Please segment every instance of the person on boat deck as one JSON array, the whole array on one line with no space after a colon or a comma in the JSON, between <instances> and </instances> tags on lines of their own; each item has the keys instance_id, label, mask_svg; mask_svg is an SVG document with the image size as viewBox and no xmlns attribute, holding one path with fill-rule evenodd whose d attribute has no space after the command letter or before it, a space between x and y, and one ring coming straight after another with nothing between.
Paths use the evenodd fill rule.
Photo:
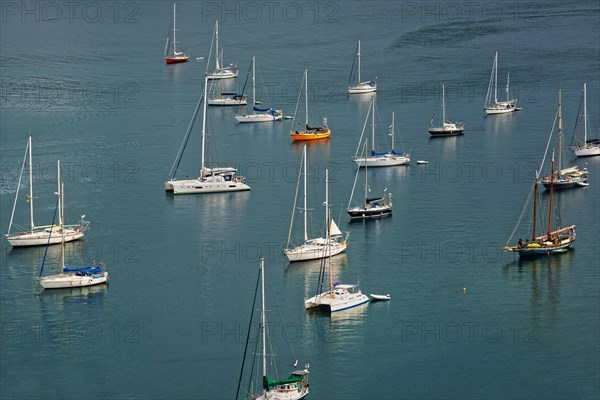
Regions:
<instances>
[{"instance_id":1,"label":"person on boat deck","mask_svg":"<svg viewBox=\"0 0 600 400\"><path fill-rule=\"evenodd\" d=\"M521 248L522 248L523 244L522 240L523 239L519 238L518 243L518 247Z\"/></svg>"}]
</instances>

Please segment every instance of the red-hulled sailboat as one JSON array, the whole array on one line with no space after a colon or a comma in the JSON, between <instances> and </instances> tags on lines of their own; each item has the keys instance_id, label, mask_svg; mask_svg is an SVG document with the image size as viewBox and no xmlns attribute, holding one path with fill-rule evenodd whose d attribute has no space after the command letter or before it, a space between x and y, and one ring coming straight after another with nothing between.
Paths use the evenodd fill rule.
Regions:
<instances>
[{"instance_id":1,"label":"red-hulled sailboat","mask_svg":"<svg viewBox=\"0 0 600 400\"><path fill-rule=\"evenodd\" d=\"M173 17L172 30L169 34L167 38L164 55L166 63L169 64L187 62L189 58L189 54L182 52L177 52L176 47L176 5L174 2L173 7Z\"/></svg>"}]
</instances>

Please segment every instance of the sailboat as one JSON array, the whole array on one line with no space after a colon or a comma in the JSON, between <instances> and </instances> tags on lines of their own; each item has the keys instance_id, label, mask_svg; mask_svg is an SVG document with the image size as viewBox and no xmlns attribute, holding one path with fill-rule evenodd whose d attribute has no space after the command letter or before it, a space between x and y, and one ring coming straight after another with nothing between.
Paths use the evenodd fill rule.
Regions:
<instances>
[{"instance_id":1,"label":"sailboat","mask_svg":"<svg viewBox=\"0 0 600 400\"><path fill-rule=\"evenodd\" d=\"M84 219L86 215L82 215L78 225L65 225L62 227L48 226L36 226L34 222L33 172L32 153L32 137L29 136L27 143L14 201L11 217L6 238L10 245L14 247L34 246L60 243L64 240L66 242L77 240L84 237L84 233L88 228L89 222ZM28 156L29 164L29 193L27 200L29 204L30 218L30 229L17 233L11 233L17 203L26 161Z\"/></svg>"},{"instance_id":2,"label":"sailboat","mask_svg":"<svg viewBox=\"0 0 600 400\"><path fill-rule=\"evenodd\" d=\"M463 134L464 128L464 123L460 124L456 122L455 123L447 122L446 118L445 97L445 86L446 85L442 84L442 92L441 96L442 100L442 122L441 126L433 126L433 121L435 114L435 110L430 123L429 132L431 136L438 137L442 137L459 135Z\"/></svg>"},{"instance_id":3,"label":"sailboat","mask_svg":"<svg viewBox=\"0 0 600 400\"><path fill-rule=\"evenodd\" d=\"M357 82L353 85L349 83L348 90L348 94L358 94L375 92L377 89L377 85L376 80L372 81L362 81L361 76L361 43L362 42L358 41L357 51L351 72L350 78L351 80L353 75L354 69L354 65L357 65Z\"/></svg>"},{"instance_id":4,"label":"sailboat","mask_svg":"<svg viewBox=\"0 0 600 400\"><path fill-rule=\"evenodd\" d=\"M223 54L222 50L219 46L218 27L218 19L215 23L215 28L213 38L213 43L211 43L211 48L210 52L212 53L213 48L212 44L215 44L214 48L215 50L215 70L209 74L208 69L209 65L207 64L206 78L211 79L223 79L234 78L238 76L238 70L236 65L232 64L227 67L223 67ZM210 59L210 53L209 56Z\"/></svg>"},{"instance_id":5,"label":"sailboat","mask_svg":"<svg viewBox=\"0 0 600 400\"><path fill-rule=\"evenodd\" d=\"M64 184L62 181L60 171L60 161L58 161L58 193L57 191L58 198L52 225L54 225L57 209L59 216L59 228L61 233L61 274L42 276L44 269L44 265L47 253L47 246L38 279L41 286L45 289L54 289L90 286L108 282L108 273L96 265L73 268L69 268L65 267L65 251L64 216Z\"/></svg>"},{"instance_id":6,"label":"sailboat","mask_svg":"<svg viewBox=\"0 0 600 400\"><path fill-rule=\"evenodd\" d=\"M218 86L216 85L211 85L211 93L219 88L219 94L212 94L208 96L207 104L210 106L238 106L247 105L247 98L243 94L239 94L235 92L224 92L223 82L225 82L221 79Z\"/></svg>"},{"instance_id":7,"label":"sailboat","mask_svg":"<svg viewBox=\"0 0 600 400\"><path fill-rule=\"evenodd\" d=\"M283 114L281 110L276 110L272 108L262 108L256 107L257 102L256 101L256 66L255 57L253 57L252 60L252 114L246 114L236 115L235 118L238 122L242 123L251 122L268 122L280 120L283 118Z\"/></svg>"},{"instance_id":8,"label":"sailboat","mask_svg":"<svg viewBox=\"0 0 600 400\"><path fill-rule=\"evenodd\" d=\"M290 262L310 260L333 256L341 253L347 248L347 242L342 233L333 219L330 220L328 211L326 214L326 224L328 227L326 238L319 238L309 239L307 229L308 225L307 220L307 214L309 210L307 207L307 161L306 144L303 149L303 154L301 160L295 198L294 203L286 247L283 253ZM297 197L301 175L303 175L303 207L301 210L303 213L303 224L304 233L302 243L298 245L291 242L291 237L294 220L297 201ZM325 209L328 210L327 204Z\"/></svg>"},{"instance_id":9,"label":"sailboat","mask_svg":"<svg viewBox=\"0 0 600 400\"><path fill-rule=\"evenodd\" d=\"M303 370L298 370L294 371L285 379L269 379L267 367L267 341L268 327L266 317L264 271L264 257L260 261L261 295L261 311L260 326L262 350L260 354L262 363L262 390L258 393L252 393L252 388L247 399L258 400L296 400L304 398L309 392L308 376L309 374L309 366L307 363ZM243 372L244 363L242 363L242 370L240 376L236 398L237 399L240 393L240 385ZM245 352L249 344L247 340ZM270 355L274 358L273 351Z\"/></svg>"},{"instance_id":10,"label":"sailboat","mask_svg":"<svg viewBox=\"0 0 600 400\"><path fill-rule=\"evenodd\" d=\"M365 121L357 149L353 158L354 162L360 167L366 167L367 165L371 167L381 167L405 165L410 163L410 154L402 152L397 152L394 150L395 126L395 113L392 113L392 123L390 127L390 133L392 140L392 148L390 152L376 152L375 147L375 99L373 98L370 105ZM369 117L370 113L372 117L371 130L371 154L358 156L358 153Z\"/></svg>"},{"instance_id":11,"label":"sailboat","mask_svg":"<svg viewBox=\"0 0 600 400\"><path fill-rule=\"evenodd\" d=\"M498 53L496 51L489 83L484 108L486 115L495 114L503 114L523 110L517 107L517 99L509 99L509 92L510 72L507 76L506 93L506 101L498 101L497 97L498 69Z\"/></svg>"},{"instance_id":12,"label":"sailboat","mask_svg":"<svg viewBox=\"0 0 600 400\"><path fill-rule=\"evenodd\" d=\"M206 121L207 109L207 102L203 101L203 113L201 163L200 175L197 179L185 180L175 180L174 175L182 153L187 141L192 124L191 123L173 168L169 178L165 183L165 190L174 192L172 194L199 194L221 192L243 191L250 190L243 177L236 177L236 168L224 167L206 168L205 163ZM206 99L207 95L208 77L205 77L203 98ZM195 112L192 123L196 114Z\"/></svg>"},{"instance_id":13,"label":"sailboat","mask_svg":"<svg viewBox=\"0 0 600 400\"><path fill-rule=\"evenodd\" d=\"M370 190L368 184L368 169L366 163L365 168L365 187L364 202L361 206L351 207L353 197L360 168L357 169L357 171L348 206L347 211L352 220L378 218L389 216L392 214L392 196L390 192L388 195L389 201L385 196L385 189L384 192L384 196L380 197L369 198L368 194ZM363 147L363 154L366 153L368 139L365 139L365 143Z\"/></svg>"},{"instance_id":14,"label":"sailboat","mask_svg":"<svg viewBox=\"0 0 600 400\"><path fill-rule=\"evenodd\" d=\"M577 145L573 149L577 157L595 156L600 155L600 139L588 139L588 134L587 130L588 126L587 115L587 104L586 83L584 83L583 88L583 134L583 142L578 141Z\"/></svg>"},{"instance_id":15,"label":"sailboat","mask_svg":"<svg viewBox=\"0 0 600 400\"><path fill-rule=\"evenodd\" d=\"M558 147L558 168L552 172L552 176L548 175L541 180L541 182L548 191L553 186L554 190L570 188L581 186L587 186L588 174L587 169L580 170L577 166L562 169L562 152L563 130L561 98L561 93L559 89L559 100L557 113L558 123L557 141Z\"/></svg>"},{"instance_id":16,"label":"sailboat","mask_svg":"<svg viewBox=\"0 0 600 400\"><path fill-rule=\"evenodd\" d=\"M182 52L178 52L176 49L177 40L176 42L176 5L174 1L173 8L173 15L172 32L168 35L165 48L164 57L167 64L171 64L178 63L187 62L189 58L189 54Z\"/></svg>"},{"instance_id":17,"label":"sailboat","mask_svg":"<svg viewBox=\"0 0 600 400\"><path fill-rule=\"evenodd\" d=\"M305 119L304 127L300 127L300 123L296 118L301 92L299 95L292 123L292 127L297 126L297 130L290 130L290 134L293 140L297 141L314 140L325 139L329 138L331 134L331 130L327 125L327 119L323 118L323 126L310 126L309 123L308 94L308 70L305 68L303 83L304 83L305 103Z\"/></svg>"},{"instance_id":18,"label":"sailboat","mask_svg":"<svg viewBox=\"0 0 600 400\"><path fill-rule=\"evenodd\" d=\"M319 281L316 295L304 301L305 309L319 308L323 308L332 313L349 309L367 303L370 299L360 291L358 284L346 284L334 283L333 274L333 269L331 263L330 256L325 256L321 266L321 272L319 275ZM327 289L323 289L325 277L325 264L328 264L329 274L329 284ZM329 222L329 213L328 196L326 195L326 200L325 204L326 208L327 219ZM326 194L328 192L328 170L326 170ZM326 240L329 240L329 226L326 226Z\"/></svg>"},{"instance_id":19,"label":"sailboat","mask_svg":"<svg viewBox=\"0 0 600 400\"><path fill-rule=\"evenodd\" d=\"M517 245L508 245L517 229L520 220L515 227L511 236L503 248L504 251L517 253L522 257L527 257L563 253L567 251L576 239L575 225L567 226L565 228L561 220L560 210L557 206L557 199L554 199L554 151L552 155L551 172L550 193L548 197L549 204L548 208L547 227L545 234L538 235L537 229L538 197L538 172L536 172L533 188L533 202L532 231L527 234L531 236L531 240L528 238L523 242L520 238ZM558 226L552 229L553 208L556 208L558 216Z\"/></svg>"}]
</instances>

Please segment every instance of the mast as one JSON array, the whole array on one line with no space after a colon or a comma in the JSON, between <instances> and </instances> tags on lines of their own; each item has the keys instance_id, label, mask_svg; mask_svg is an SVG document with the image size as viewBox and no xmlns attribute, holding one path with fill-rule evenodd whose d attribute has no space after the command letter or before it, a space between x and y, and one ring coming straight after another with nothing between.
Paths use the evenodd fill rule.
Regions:
<instances>
[{"instance_id":1,"label":"mast","mask_svg":"<svg viewBox=\"0 0 600 400\"><path fill-rule=\"evenodd\" d=\"M395 112L392 112L392 121L391 134L392 152L394 149L394 143L395 119Z\"/></svg>"},{"instance_id":2,"label":"mast","mask_svg":"<svg viewBox=\"0 0 600 400\"><path fill-rule=\"evenodd\" d=\"M266 323L265 300L264 272L264 258L261 257L261 275L262 307L261 319L262 341L262 351L263 373L263 379L267 377L266 349ZM268 389L263 386L263 394Z\"/></svg>"},{"instance_id":3,"label":"mast","mask_svg":"<svg viewBox=\"0 0 600 400\"><path fill-rule=\"evenodd\" d=\"M561 93L561 92L560 88L559 90L558 115L558 172L557 170L559 179L561 176L561 167L562 141L563 132L562 117Z\"/></svg>"},{"instance_id":4,"label":"mast","mask_svg":"<svg viewBox=\"0 0 600 400\"><path fill-rule=\"evenodd\" d=\"M65 246L64 229L64 197L63 193L64 189L64 185L61 178L60 160L58 160L57 165L57 177L58 185L59 207L59 225L61 233L61 274L65 266L64 259Z\"/></svg>"},{"instance_id":5,"label":"mast","mask_svg":"<svg viewBox=\"0 0 600 400\"><path fill-rule=\"evenodd\" d=\"M256 100L255 97L255 56L253 56L253 60L252 62L253 68L252 83L253 93L252 102L253 100L252 106L253 114L256 114L255 109Z\"/></svg>"},{"instance_id":6,"label":"mast","mask_svg":"<svg viewBox=\"0 0 600 400\"><path fill-rule=\"evenodd\" d=\"M583 86L584 104L584 147L587 146L587 102L586 89L586 85L585 81Z\"/></svg>"},{"instance_id":7,"label":"mast","mask_svg":"<svg viewBox=\"0 0 600 400\"><path fill-rule=\"evenodd\" d=\"M552 155L551 172L551 178L550 189L550 193L549 197L550 197L549 203L548 222L547 230L548 238L550 238L551 228L551 224L553 200L553 196L554 176L554 150Z\"/></svg>"},{"instance_id":8,"label":"mast","mask_svg":"<svg viewBox=\"0 0 600 400\"><path fill-rule=\"evenodd\" d=\"M367 204L368 192L368 163L365 162L365 202L364 204L366 209ZM366 154L367 143L368 139L365 139L365 152Z\"/></svg>"},{"instance_id":9,"label":"mast","mask_svg":"<svg viewBox=\"0 0 600 400\"><path fill-rule=\"evenodd\" d=\"M215 46L216 52L216 72L218 72L221 67L220 66L219 51L218 32L218 20L217 18L215 25L215 40L216 48Z\"/></svg>"},{"instance_id":10,"label":"mast","mask_svg":"<svg viewBox=\"0 0 600 400\"><path fill-rule=\"evenodd\" d=\"M494 67L494 98L496 104L497 102L497 80L498 60L498 53L497 50L495 54Z\"/></svg>"},{"instance_id":11,"label":"mast","mask_svg":"<svg viewBox=\"0 0 600 400\"><path fill-rule=\"evenodd\" d=\"M446 85L442 84L442 117L443 115L442 124L442 128L446 122L445 103L445 86Z\"/></svg>"},{"instance_id":12,"label":"mast","mask_svg":"<svg viewBox=\"0 0 600 400\"><path fill-rule=\"evenodd\" d=\"M174 1L173 8L173 54L175 57L177 53L176 50L176 4Z\"/></svg>"},{"instance_id":13,"label":"mast","mask_svg":"<svg viewBox=\"0 0 600 400\"><path fill-rule=\"evenodd\" d=\"M358 84L362 83L361 82L361 48L360 39L358 42L358 50L357 54L358 60Z\"/></svg>"},{"instance_id":14,"label":"mast","mask_svg":"<svg viewBox=\"0 0 600 400\"><path fill-rule=\"evenodd\" d=\"M373 104L372 111L372 144L371 148L373 153L375 150L375 145L374 147L375 139L375 100L373 97L372 102L372 106ZM366 164L366 158L365 160L365 166Z\"/></svg>"},{"instance_id":15,"label":"mast","mask_svg":"<svg viewBox=\"0 0 600 400\"><path fill-rule=\"evenodd\" d=\"M29 192L30 214L30 218L31 232L32 234L35 226L34 224L33 203L33 190L32 157L32 138L30 134L29 139L29 179L30 183L29 188Z\"/></svg>"},{"instance_id":16,"label":"mast","mask_svg":"<svg viewBox=\"0 0 600 400\"><path fill-rule=\"evenodd\" d=\"M536 223L537 203L538 183L538 171L536 171L536 173L534 181L534 193L533 214L533 236L532 241L535 241L536 235Z\"/></svg>"},{"instance_id":17,"label":"mast","mask_svg":"<svg viewBox=\"0 0 600 400\"><path fill-rule=\"evenodd\" d=\"M329 227L330 223L328 199L329 187L328 169L326 169L326 199L325 203L326 209L326 239L325 246L327 246L326 253L328 259L329 267L329 283L330 291L333 287L333 274L331 264L331 251L329 239L330 238Z\"/></svg>"},{"instance_id":18,"label":"mast","mask_svg":"<svg viewBox=\"0 0 600 400\"><path fill-rule=\"evenodd\" d=\"M507 76L506 93L506 100L508 103L509 99L509 86L510 76L510 72L508 72Z\"/></svg>"},{"instance_id":19,"label":"mast","mask_svg":"<svg viewBox=\"0 0 600 400\"><path fill-rule=\"evenodd\" d=\"M205 134L206 126L207 103L207 88L208 78L209 77L205 76L204 83L204 97L203 112L202 135L202 139L201 162L201 166L200 177L202 178L204 177L205 155L205 140L206 132Z\"/></svg>"},{"instance_id":20,"label":"mast","mask_svg":"<svg viewBox=\"0 0 600 400\"><path fill-rule=\"evenodd\" d=\"M309 125L308 118L308 69L305 69L305 121L306 129L308 129L308 123Z\"/></svg>"},{"instance_id":21,"label":"mast","mask_svg":"<svg viewBox=\"0 0 600 400\"><path fill-rule=\"evenodd\" d=\"M304 239L305 243L308 239L307 230L307 147L305 144L303 151L303 169L304 179L303 184L304 186L303 193L304 227Z\"/></svg>"}]
</instances>

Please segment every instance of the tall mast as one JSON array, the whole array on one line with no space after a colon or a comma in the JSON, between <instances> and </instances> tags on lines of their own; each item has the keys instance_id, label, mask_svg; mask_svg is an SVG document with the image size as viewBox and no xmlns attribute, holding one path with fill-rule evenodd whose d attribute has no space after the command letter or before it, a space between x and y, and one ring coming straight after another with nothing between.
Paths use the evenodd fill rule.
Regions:
<instances>
[{"instance_id":1,"label":"tall mast","mask_svg":"<svg viewBox=\"0 0 600 400\"><path fill-rule=\"evenodd\" d=\"M253 56L252 64L253 66L252 85L253 90L253 94L252 101L253 101L252 106L253 114L255 114L255 109L254 107L256 103L255 94L255 56Z\"/></svg>"},{"instance_id":2,"label":"tall mast","mask_svg":"<svg viewBox=\"0 0 600 400\"><path fill-rule=\"evenodd\" d=\"M498 60L498 53L497 50L495 54L494 67L494 95L495 103L497 103L497 80Z\"/></svg>"},{"instance_id":3,"label":"tall mast","mask_svg":"<svg viewBox=\"0 0 600 400\"><path fill-rule=\"evenodd\" d=\"M559 88L559 93L558 116L558 172L557 170L559 178L561 177L561 168L562 140L563 133L562 116L561 93L561 91Z\"/></svg>"},{"instance_id":4,"label":"tall mast","mask_svg":"<svg viewBox=\"0 0 600 400\"><path fill-rule=\"evenodd\" d=\"M585 81L583 86L584 104L584 146L587 146L587 102L586 89L586 85Z\"/></svg>"},{"instance_id":5,"label":"tall mast","mask_svg":"<svg viewBox=\"0 0 600 400\"><path fill-rule=\"evenodd\" d=\"M536 235L536 225L537 219L536 221L537 207L537 202L538 184L538 180L537 175L538 177L538 173L536 170L536 173L534 181L534 193L533 214L533 236L532 241L535 241Z\"/></svg>"},{"instance_id":6,"label":"tall mast","mask_svg":"<svg viewBox=\"0 0 600 400\"><path fill-rule=\"evenodd\" d=\"M202 135L202 139L201 162L201 166L200 177L202 178L204 177L205 155L205 140L206 132L205 134L206 126L207 102L207 88L208 78L209 77L205 76L204 83L204 91L203 98L204 96L203 112Z\"/></svg>"},{"instance_id":7,"label":"tall mast","mask_svg":"<svg viewBox=\"0 0 600 400\"><path fill-rule=\"evenodd\" d=\"M328 189L329 182L328 173L328 169L326 169L326 199L325 203L326 209L326 242L325 246L327 246L326 253L328 259L329 267L329 286L331 290L333 287L333 276L331 264L331 250L329 240L330 235L329 230L330 221L329 212L328 196L329 188Z\"/></svg>"},{"instance_id":8,"label":"tall mast","mask_svg":"<svg viewBox=\"0 0 600 400\"><path fill-rule=\"evenodd\" d=\"M375 145L374 147L375 139L375 98L373 98L372 101L372 147L371 145L372 151L375 151ZM365 161L365 166L366 164L366 159Z\"/></svg>"},{"instance_id":9,"label":"tall mast","mask_svg":"<svg viewBox=\"0 0 600 400\"><path fill-rule=\"evenodd\" d=\"M507 76L506 93L506 100L508 103L509 99L509 86L510 76L510 72L508 72Z\"/></svg>"},{"instance_id":10,"label":"tall mast","mask_svg":"<svg viewBox=\"0 0 600 400\"><path fill-rule=\"evenodd\" d=\"M367 204L368 192L368 164L369 163L365 162L365 202L364 204L366 209ZM366 149L368 145L367 141L369 140L367 139L365 139L365 152L366 154Z\"/></svg>"},{"instance_id":11,"label":"tall mast","mask_svg":"<svg viewBox=\"0 0 600 400\"><path fill-rule=\"evenodd\" d=\"M357 54L358 60L358 84L362 83L361 82L361 48L360 39L358 42L358 50Z\"/></svg>"},{"instance_id":12,"label":"tall mast","mask_svg":"<svg viewBox=\"0 0 600 400\"><path fill-rule=\"evenodd\" d=\"M216 48L215 46L216 52L216 70L217 72L220 68L219 50L218 33L218 20L217 18L215 25L215 40Z\"/></svg>"},{"instance_id":13,"label":"tall mast","mask_svg":"<svg viewBox=\"0 0 600 400\"><path fill-rule=\"evenodd\" d=\"M35 227L34 223L33 204L33 190L32 157L32 138L30 134L29 139L29 181L30 185L29 186L29 192L30 214L30 221L31 231L33 234L34 227Z\"/></svg>"},{"instance_id":14,"label":"tall mast","mask_svg":"<svg viewBox=\"0 0 600 400\"><path fill-rule=\"evenodd\" d=\"M308 69L305 69L305 124L307 128L309 123L308 120Z\"/></svg>"},{"instance_id":15,"label":"tall mast","mask_svg":"<svg viewBox=\"0 0 600 400\"><path fill-rule=\"evenodd\" d=\"M305 243L308 239L307 230L307 147L305 144L303 151L303 169L304 179L303 183L304 185L303 194L304 228L304 237Z\"/></svg>"},{"instance_id":16,"label":"tall mast","mask_svg":"<svg viewBox=\"0 0 600 400\"><path fill-rule=\"evenodd\" d=\"M176 52L176 4L174 1L173 8L173 49L174 57L177 53Z\"/></svg>"},{"instance_id":17,"label":"tall mast","mask_svg":"<svg viewBox=\"0 0 600 400\"><path fill-rule=\"evenodd\" d=\"M395 112L392 112L392 120L391 135L392 151L393 151L395 147L394 147L395 129Z\"/></svg>"},{"instance_id":18,"label":"tall mast","mask_svg":"<svg viewBox=\"0 0 600 400\"><path fill-rule=\"evenodd\" d=\"M443 117L442 122L442 128L446 122L445 103L445 86L446 85L442 84L442 113Z\"/></svg>"},{"instance_id":19,"label":"tall mast","mask_svg":"<svg viewBox=\"0 0 600 400\"><path fill-rule=\"evenodd\" d=\"M550 193L549 198L550 196L549 204L548 219L547 234L550 239L551 228L551 224L553 200L553 196L554 176L554 150L552 155L551 172L551 178L550 189Z\"/></svg>"},{"instance_id":20,"label":"tall mast","mask_svg":"<svg viewBox=\"0 0 600 400\"><path fill-rule=\"evenodd\" d=\"M262 341L262 350L263 372L263 378L267 377L266 349L266 323L265 300L264 272L264 258L261 257L261 275L262 307L261 319ZM267 389L263 387L263 393L265 393Z\"/></svg>"},{"instance_id":21,"label":"tall mast","mask_svg":"<svg viewBox=\"0 0 600 400\"><path fill-rule=\"evenodd\" d=\"M64 192L63 194L64 188L61 177L60 160L58 160L57 165L57 177L58 185L59 207L59 225L61 233L61 273L64 268L65 264L64 259L65 246L64 227Z\"/></svg>"}]
</instances>

